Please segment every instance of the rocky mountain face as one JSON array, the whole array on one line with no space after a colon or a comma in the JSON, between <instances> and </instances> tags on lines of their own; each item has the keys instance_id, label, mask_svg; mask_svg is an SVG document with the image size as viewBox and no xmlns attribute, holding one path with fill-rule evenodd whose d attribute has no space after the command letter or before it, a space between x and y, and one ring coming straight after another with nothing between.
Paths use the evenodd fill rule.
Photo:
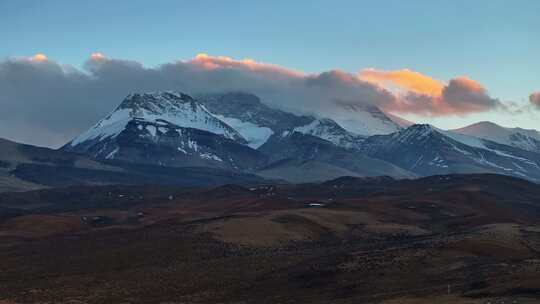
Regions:
<instances>
[{"instance_id":1,"label":"rocky mountain face","mask_svg":"<svg viewBox=\"0 0 540 304\"><path fill-rule=\"evenodd\" d=\"M273 136L259 149L270 158L270 164L258 171L258 174L268 178L288 180L293 182L308 181L312 182L326 180L343 176L355 176L359 177L389 175L398 178L414 177L415 175L388 162L363 155L354 150L341 147L328 140L307 133L283 131L285 132Z\"/></svg>"},{"instance_id":2,"label":"rocky mountain face","mask_svg":"<svg viewBox=\"0 0 540 304\"><path fill-rule=\"evenodd\" d=\"M206 108L223 121L234 128L248 140L250 146L254 148L258 148L264 144L273 134L280 134L284 132L298 132L306 134L310 134L332 142L337 145L346 148L353 148L357 147L359 142L364 138L346 130L333 120L328 118L318 118L311 116L300 116L277 109L272 108L262 103L258 97L252 94L240 93L225 93L227 94L202 96L199 100Z\"/></svg>"},{"instance_id":3,"label":"rocky mountain face","mask_svg":"<svg viewBox=\"0 0 540 304\"><path fill-rule=\"evenodd\" d=\"M346 130L334 121L330 119L315 119L309 124L297 127L290 131L284 131L291 133L295 132L314 136L324 140L328 141L337 146L348 149L357 150L365 139L365 137L360 135L355 134Z\"/></svg>"},{"instance_id":4,"label":"rocky mountain face","mask_svg":"<svg viewBox=\"0 0 540 304\"><path fill-rule=\"evenodd\" d=\"M225 121L232 119L236 119L246 123L250 123L259 127L263 127L271 129L275 133L285 130L308 124L312 122L315 118L308 116L301 116L297 115L277 109L272 108L266 105L255 95L241 92L234 92L232 93L205 95L198 98L199 102L205 106L209 111L220 117Z\"/></svg>"},{"instance_id":5,"label":"rocky mountain face","mask_svg":"<svg viewBox=\"0 0 540 304\"><path fill-rule=\"evenodd\" d=\"M261 146L274 134L280 134L284 132L297 132L314 135L345 148L355 148L363 138L347 131L330 119L318 119L307 116L299 116L265 106L255 95L240 93L208 96L195 100L186 94L171 92L156 92L143 94L131 94L110 114L89 130L71 141L62 148L65 151L83 153L98 159L118 160L165 166L198 166L224 168L238 170L253 170L265 164L267 157L256 149Z\"/></svg>"},{"instance_id":6,"label":"rocky mountain face","mask_svg":"<svg viewBox=\"0 0 540 304\"><path fill-rule=\"evenodd\" d=\"M199 166L244 170L256 167L265 162L265 156L257 151L228 138L204 130L180 127L165 121L148 121L135 119L130 121L118 135L95 142L87 146L79 146L83 151L99 159L127 161L131 162L174 167ZM81 152L75 147L72 151Z\"/></svg>"},{"instance_id":7,"label":"rocky mountain face","mask_svg":"<svg viewBox=\"0 0 540 304\"><path fill-rule=\"evenodd\" d=\"M80 135L62 148L66 151L88 154L97 159L118 160L164 166L183 167L194 166L224 168L236 170L245 170L259 166L265 162L265 155L247 146L248 142L239 132L211 113L201 104L185 94L170 92L159 92L144 94L133 94L128 96L115 111L102 120L88 131Z\"/></svg>"},{"instance_id":8,"label":"rocky mountain face","mask_svg":"<svg viewBox=\"0 0 540 304\"><path fill-rule=\"evenodd\" d=\"M213 115L202 105L186 94L173 92L152 92L154 93L136 94L130 94L124 100L112 113L99 122L89 130L78 137L67 145L74 147L83 142L96 139L100 140L117 136L125 127L130 121L137 120L152 122L164 121L171 124L181 127L198 129L208 131L242 143L246 143L245 139L234 129Z\"/></svg>"},{"instance_id":9,"label":"rocky mountain face","mask_svg":"<svg viewBox=\"0 0 540 304\"><path fill-rule=\"evenodd\" d=\"M414 125L408 128L389 135L381 135L369 137L362 146L362 152L369 156L385 160L405 169L423 176L428 175L458 173L470 173L487 172L510 175L538 180L540 179L540 154L538 154L489 141L437 129L429 125Z\"/></svg>"}]
</instances>

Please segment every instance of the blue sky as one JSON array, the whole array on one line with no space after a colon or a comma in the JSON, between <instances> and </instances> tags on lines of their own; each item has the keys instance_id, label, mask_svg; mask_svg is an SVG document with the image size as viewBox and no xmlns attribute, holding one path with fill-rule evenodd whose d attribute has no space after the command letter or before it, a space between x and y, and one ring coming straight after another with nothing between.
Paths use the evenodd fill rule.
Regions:
<instances>
[{"instance_id":1,"label":"blue sky","mask_svg":"<svg viewBox=\"0 0 540 304\"><path fill-rule=\"evenodd\" d=\"M354 73L366 68L382 70L410 69L446 82L453 78L466 75L482 84L494 98L526 104L530 93L540 90L540 1L533 0L421 1L317 1L154 1L128 0L60 1L0 0L0 59L44 53L52 60L80 68L93 52L101 52L112 58L135 60L149 67L178 60L187 60L202 52L217 56L228 56L236 59L249 58L311 73L338 69ZM536 118L506 118L497 113L466 118L424 118L445 127L453 127L480 118L492 119L510 125L532 126Z\"/></svg>"},{"instance_id":2,"label":"blue sky","mask_svg":"<svg viewBox=\"0 0 540 304\"><path fill-rule=\"evenodd\" d=\"M0 49L0 57L32 55L39 52L64 63L81 65L92 52L100 51L112 57L138 60L147 65L154 65L174 60L191 58L199 52L241 58L247 57L309 72L317 72L337 68L353 72L369 67L388 70L409 68L442 80L461 75L466 75L483 83L493 95L503 99L523 100L540 85L540 17L540 1L324 1L55 1L1 0L0 5L0 36L3 45Z\"/></svg>"}]
</instances>

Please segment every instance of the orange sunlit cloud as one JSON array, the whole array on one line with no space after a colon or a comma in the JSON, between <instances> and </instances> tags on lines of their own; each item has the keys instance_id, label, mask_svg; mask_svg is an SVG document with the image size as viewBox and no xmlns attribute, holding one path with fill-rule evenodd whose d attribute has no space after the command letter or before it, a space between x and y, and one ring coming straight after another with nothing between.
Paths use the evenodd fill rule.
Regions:
<instances>
[{"instance_id":1,"label":"orange sunlit cloud","mask_svg":"<svg viewBox=\"0 0 540 304\"><path fill-rule=\"evenodd\" d=\"M485 88L478 82L469 78L466 76L462 76L452 79L458 84L463 87L468 89L469 91L477 93L482 94L486 92Z\"/></svg>"},{"instance_id":2,"label":"orange sunlit cloud","mask_svg":"<svg viewBox=\"0 0 540 304\"><path fill-rule=\"evenodd\" d=\"M225 69L243 69L260 72L274 72L291 76L300 77L305 75L304 73L281 67L277 65L258 62L252 59L247 58L241 60L237 60L230 57L222 56L213 56L203 53L198 53L195 58L188 61L188 63L193 64L208 70Z\"/></svg>"},{"instance_id":3,"label":"orange sunlit cloud","mask_svg":"<svg viewBox=\"0 0 540 304\"><path fill-rule=\"evenodd\" d=\"M46 61L48 60L47 56L41 53L39 53L30 58L31 61L42 62Z\"/></svg>"},{"instance_id":4,"label":"orange sunlit cloud","mask_svg":"<svg viewBox=\"0 0 540 304\"><path fill-rule=\"evenodd\" d=\"M391 71L384 71L372 69L364 69L359 74L359 78L364 81L372 83L383 87L394 86L417 93L432 96L440 96L444 87L444 83L440 81L424 75L420 73L406 69Z\"/></svg>"},{"instance_id":5,"label":"orange sunlit cloud","mask_svg":"<svg viewBox=\"0 0 540 304\"><path fill-rule=\"evenodd\" d=\"M480 83L465 76L454 78L447 83L408 69L389 71L384 71L372 69L366 69L357 74L359 79L391 91L397 91L395 95L396 99L394 103L387 104L383 107L387 110L400 113L410 113L423 114L435 116L454 115L462 115L477 112L483 112L494 108L500 106L500 101L492 98L487 94L486 90Z\"/></svg>"}]
</instances>

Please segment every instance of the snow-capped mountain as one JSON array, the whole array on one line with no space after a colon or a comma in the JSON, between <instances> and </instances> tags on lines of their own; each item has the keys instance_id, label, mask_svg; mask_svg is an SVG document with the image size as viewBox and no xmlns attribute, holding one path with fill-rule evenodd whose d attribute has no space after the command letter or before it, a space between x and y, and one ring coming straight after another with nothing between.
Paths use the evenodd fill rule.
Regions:
<instances>
[{"instance_id":1,"label":"snow-capped mountain","mask_svg":"<svg viewBox=\"0 0 540 304\"><path fill-rule=\"evenodd\" d=\"M251 123L260 127L264 127L272 129L275 133L310 123L314 118L310 116L302 116L287 112L278 109L272 108L263 103L256 95L240 92L230 92L230 93L203 95L196 99L207 108L210 112L223 117L232 118Z\"/></svg>"},{"instance_id":2,"label":"snow-capped mountain","mask_svg":"<svg viewBox=\"0 0 540 304\"><path fill-rule=\"evenodd\" d=\"M518 176L536 180L540 180L540 154L535 153L485 140L446 131L442 131L429 125L415 125L389 135L380 135L366 138L361 150L369 156L382 159L392 163L404 169L423 175L458 173L470 173L487 172Z\"/></svg>"},{"instance_id":3,"label":"snow-capped mountain","mask_svg":"<svg viewBox=\"0 0 540 304\"><path fill-rule=\"evenodd\" d=\"M264 144L272 134L281 132L281 131L310 123L314 119L311 117L294 115L294 114L271 108L261 102L259 98L252 94L240 92L233 92L229 93L204 95L198 97L198 101L217 117L238 131L247 141L249 146L253 148L257 148Z\"/></svg>"},{"instance_id":4,"label":"snow-capped mountain","mask_svg":"<svg viewBox=\"0 0 540 304\"><path fill-rule=\"evenodd\" d=\"M363 137L346 130L333 120L328 118L316 118L312 116L300 116L277 109L272 108L262 103L258 97L252 94L242 93L237 92L235 93L230 93L201 96L199 100L203 104L217 117L237 130L248 142L251 147L258 148L268 140L272 134L281 134L284 132L298 132L315 136L329 141L341 147L355 149Z\"/></svg>"},{"instance_id":5,"label":"snow-capped mountain","mask_svg":"<svg viewBox=\"0 0 540 304\"><path fill-rule=\"evenodd\" d=\"M185 94L173 92L153 92L142 94L130 94L124 100L113 112L99 122L94 126L71 141L68 145L75 147L84 142L95 140L102 140L115 137L123 131L130 121L137 120L150 122L165 121L180 127L193 128L199 129L222 135L230 139L245 143L246 141L237 131L220 120L213 115L202 105L198 103L192 98Z\"/></svg>"},{"instance_id":6,"label":"snow-capped mountain","mask_svg":"<svg viewBox=\"0 0 540 304\"><path fill-rule=\"evenodd\" d=\"M118 106L116 110L85 132L64 146L62 150L87 154L99 159L110 159L170 166L203 166L222 167L234 169L243 169L255 166L264 160L264 155L246 146L247 140L236 130L212 114L202 105L186 94L171 92L156 92L144 94L131 94Z\"/></svg>"},{"instance_id":7,"label":"snow-capped mountain","mask_svg":"<svg viewBox=\"0 0 540 304\"><path fill-rule=\"evenodd\" d=\"M534 152L540 152L540 132L535 130L531 130L519 128L506 128L491 122L484 121L482 122L476 123L463 128L452 130L450 131L457 133L476 137L485 139L499 143Z\"/></svg>"}]
</instances>

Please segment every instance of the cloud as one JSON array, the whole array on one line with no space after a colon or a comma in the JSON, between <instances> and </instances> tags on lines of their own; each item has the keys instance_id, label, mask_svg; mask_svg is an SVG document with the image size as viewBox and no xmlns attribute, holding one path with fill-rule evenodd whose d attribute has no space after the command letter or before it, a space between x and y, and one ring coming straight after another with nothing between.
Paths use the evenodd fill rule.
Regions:
<instances>
[{"instance_id":1,"label":"cloud","mask_svg":"<svg viewBox=\"0 0 540 304\"><path fill-rule=\"evenodd\" d=\"M42 54L31 57L8 58L0 63L0 136L48 146L59 146L89 127L117 106L125 96L132 92L140 92L160 90L177 90L193 95L231 91L242 91L254 93L269 105L302 114L313 114L330 117L335 113L337 103L377 106L385 110L400 113L414 113L424 115L450 115L486 111L499 106L500 102L490 97L480 84L467 78L454 78L446 83L410 70L387 72L364 70L357 74L336 70L313 74L309 74L279 66L248 59L237 60L228 57L200 54L189 60L181 60L154 67L146 67L140 62L111 58L101 53L93 53L80 69L59 63ZM16 132L17 126L25 126L23 135Z\"/></svg>"},{"instance_id":2,"label":"cloud","mask_svg":"<svg viewBox=\"0 0 540 304\"><path fill-rule=\"evenodd\" d=\"M95 102L92 98L92 94L88 92L89 77L76 69L58 64L43 55L37 55L30 58L14 58L0 62L0 137L5 137L17 139L21 138L25 141L44 145L57 146L69 136L73 135L80 131L82 126L87 126L96 119L96 114L102 114L99 110L95 110ZM26 136L21 136L13 129L22 125L26 126ZM110 103L101 105L110 107ZM57 137L49 136L57 133Z\"/></svg>"},{"instance_id":3,"label":"cloud","mask_svg":"<svg viewBox=\"0 0 540 304\"><path fill-rule=\"evenodd\" d=\"M484 112L496 108L503 107L502 103L497 99L491 98L484 87L477 82L466 77L461 77L450 80L449 84L444 87L440 101L442 104L442 113L445 113L445 109L449 113L464 114L478 112Z\"/></svg>"},{"instance_id":4,"label":"cloud","mask_svg":"<svg viewBox=\"0 0 540 304\"><path fill-rule=\"evenodd\" d=\"M46 56L43 54L39 53L29 59L32 61L34 61L43 62L48 60L47 56Z\"/></svg>"},{"instance_id":5,"label":"cloud","mask_svg":"<svg viewBox=\"0 0 540 304\"><path fill-rule=\"evenodd\" d=\"M387 111L433 116L461 115L488 111L493 109L504 108L504 104L497 99L490 97L485 88L479 83L467 77L459 77L452 79L446 84L441 81L411 70L383 71L371 69L360 71L359 76L361 79L395 92L396 96L396 102L389 104L384 107Z\"/></svg>"},{"instance_id":6,"label":"cloud","mask_svg":"<svg viewBox=\"0 0 540 304\"><path fill-rule=\"evenodd\" d=\"M373 69L364 69L359 74L360 79L379 85L386 86L396 86L401 89L419 94L422 94L432 96L440 96L442 92L444 85L441 81L429 77L417 72L406 69L394 71L381 71Z\"/></svg>"},{"instance_id":7,"label":"cloud","mask_svg":"<svg viewBox=\"0 0 540 304\"><path fill-rule=\"evenodd\" d=\"M252 59L235 60L229 57L221 56L214 57L204 53L198 53L194 59L187 61L187 63L201 67L206 70L231 69L247 70L270 74L274 73L286 75L292 77L303 77L306 75L302 72L296 71L271 64L257 62Z\"/></svg>"},{"instance_id":8,"label":"cloud","mask_svg":"<svg viewBox=\"0 0 540 304\"><path fill-rule=\"evenodd\" d=\"M529 99L530 102L535 108L540 110L540 91L538 92L532 92L534 93L530 94Z\"/></svg>"},{"instance_id":9,"label":"cloud","mask_svg":"<svg viewBox=\"0 0 540 304\"><path fill-rule=\"evenodd\" d=\"M193 95L231 91L246 91L256 94L266 102L276 107L283 108L300 113L319 113L330 110L334 105L334 101L344 101L376 105L380 105L393 102L394 96L386 90L360 80L352 74L337 70L316 74L307 74L270 64L258 62L251 59L236 60L224 56L214 57L199 53L194 59L164 64L156 68L146 68L137 62L107 58L103 56L94 56L86 62L85 67L95 80L95 85L103 88L125 92L170 89L183 91ZM113 83L115 87L108 87Z\"/></svg>"}]
</instances>

